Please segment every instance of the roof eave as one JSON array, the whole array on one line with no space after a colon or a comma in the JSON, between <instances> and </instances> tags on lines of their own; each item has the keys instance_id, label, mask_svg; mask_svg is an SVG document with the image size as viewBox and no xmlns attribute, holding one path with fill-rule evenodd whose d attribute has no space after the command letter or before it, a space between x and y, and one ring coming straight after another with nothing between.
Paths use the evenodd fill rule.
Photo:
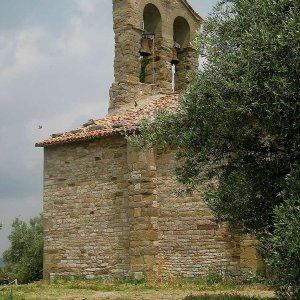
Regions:
<instances>
[{"instance_id":1,"label":"roof eave","mask_svg":"<svg viewBox=\"0 0 300 300\"><path fill-rule=\"evenodd\" d=\"M68 139L60 140L54 140L47 142L48 141L39 142L35 144L35 147L42 148L47 148L55 146L70 144L79 143L108 137L117 136L123 136L131 134L134 132L138 132L140 128L135 128L135 129L124 131L112 132L102 135L89 136L77 137Z\"/></svg>"}]
</instances>

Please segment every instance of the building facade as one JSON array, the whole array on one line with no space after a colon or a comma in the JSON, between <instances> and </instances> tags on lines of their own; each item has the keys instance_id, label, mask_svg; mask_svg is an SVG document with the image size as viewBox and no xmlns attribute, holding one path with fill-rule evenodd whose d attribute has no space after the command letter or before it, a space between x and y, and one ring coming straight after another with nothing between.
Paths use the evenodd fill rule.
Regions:
<instances>
[{"instance_id":1,"label":"building facade","mask_svg":"<svg viewBox=\"0 0 300 300\"><path fill-rule=\"evenodd\" d=\"M110 90L110 102L109 113L104 119L90 120L80 128L64 133L55 134L35 146L44 147L44 210L45 230L44 253L44 277L81 275L86 278L111 277L132 278L166 278L171 276L200 277L211 270L229 272L235 276L250 270L255 271L261 264L255 249L255 241L249 238L243 240L228 231L227 226L217 224L212 213L203 201L201 189L188 196L178 198L175 192L178 186L173 171L176 165L174 150L161 152L155 149L139 150L126 139L126 135L138 131L140 119L150 117L159 109L175 110L180 92L187 84L186 71L198 68L198 54L189 44L195 37L202 18L193 10L186 0L113 0L113 8L115 39L115 81Z\"/></svg>"}]
</instances>

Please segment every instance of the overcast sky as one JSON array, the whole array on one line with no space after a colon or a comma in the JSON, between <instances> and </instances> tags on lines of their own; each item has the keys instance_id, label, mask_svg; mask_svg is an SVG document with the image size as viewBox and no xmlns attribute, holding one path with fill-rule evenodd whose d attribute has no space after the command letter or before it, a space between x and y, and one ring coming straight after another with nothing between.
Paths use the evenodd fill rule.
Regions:
<instances>
[{"instance_id":1,"label":"overcast sky","mask_svg":"<svg viewBox=\"0 0 300 300\"><path fill-rule=\"evenodd\" d=\"M64 131L78 127L89 119L103 117L107 112L109 99L108 92L113 79L114 40L112 18L112 0L0 0L0 146L0 221L4 226L0 233L0 255L9 245L7 237L11 229L11 223L16 216L26 220L39 214L42 210L43 158L43 149L33 147L36 142L48 137L51 133ZM217 0L189 0L192 6L203 18L207 15Z\"/></svg>"}]
</instances>

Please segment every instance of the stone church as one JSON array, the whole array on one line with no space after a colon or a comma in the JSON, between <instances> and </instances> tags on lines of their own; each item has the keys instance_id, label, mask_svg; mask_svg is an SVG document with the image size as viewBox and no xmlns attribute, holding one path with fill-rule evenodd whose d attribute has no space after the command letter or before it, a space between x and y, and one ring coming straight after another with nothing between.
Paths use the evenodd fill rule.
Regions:
<instances>
[{"instance_id":1,"label":"stone church","mask_svg":"<svg viewBox=\"0 0 300 300\"><path fill-rule=\"evenodd\" d=\"M175 191L178 184L173 172L175 166L174 151L139 150L126 139L126 135L138 131L140 118L151 117L156 111L164 108L174 110L181 90L187 85L186 72L198 68L198 54L189 44L195 37L202 19L185 0L113 0L113 9L115 40L114 82L110 90L110 102L108 116L98 120L90 120L80 128L64 133L53 134L50 138L35 145L44 148L44 278L77 275L90 279L111 277L128 278L166 278L172 276L180 276L194 278L201 276L212 270L228 272L235 275L248 270L256 270L259 264L254 241L250 239L241 240L230 233L226 227L217 224L212 213L201 199L201 190L184 197L176 197Z\"/></svg>"}]
</instances>

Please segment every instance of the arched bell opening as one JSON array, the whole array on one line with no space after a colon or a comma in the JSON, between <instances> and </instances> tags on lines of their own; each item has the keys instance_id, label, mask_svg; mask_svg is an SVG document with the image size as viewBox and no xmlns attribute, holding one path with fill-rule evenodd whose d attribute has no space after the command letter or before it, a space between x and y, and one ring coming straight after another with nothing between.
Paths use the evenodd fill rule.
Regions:
<instances>
[{"instance_id":1,"label":"arched bell opening","mask_svg":"<svg viewBox=\"0 0 300 300\"><path fill-rule=\"evenodd\" d=\"M179 45L181 49L183 49L189 46L190 40L190 28L189 24L184 17L178 17L174 20L173 29L173 41Z\"/></svg>"},{"instance_id":2,"label":"arched bell opening","mask_svg":"<svg viewBox=\"0 0 300 300\"><path fill-rule=\"evenodd\" d=\"M157 38L160 38L162 33L162 20L161 15L158 9L155 5L151 4L147 4L144 9L143 16L144 28L143 28L145 32L155 34Z\"/></svg>"},{"instance_id":3,"label":"arched bell opening","mask_svg":"<svg viewBox=\"0 0 300 300\"><path fill-rule=\"evenodd\" d=\"M143 14L143 30L141 38L140 59L140 82L147 83L155 83L155 62L158 60L156 51L161 40L162 32L162 20L161 15L158 9L155 5L151 4L147 4L144 9Z\"/></svg>"},{"instance_id":4,"label":"arched bell opening","mask_svg":"<svg viewBox=\"0 0 300 300\"><path fill-rule=\"evenodd\" d=\"M185 18L179 16L175 18L173 25L173 40L174 42L172 52L172 57L171 61L173 73L173 80L172 84L173 90L179 90L183 89L186 83L186 74L189 67L186 63L186 58L188 55L188 51L190 43L190 27L188 23Z\"/></svg>"}]
</instances>

